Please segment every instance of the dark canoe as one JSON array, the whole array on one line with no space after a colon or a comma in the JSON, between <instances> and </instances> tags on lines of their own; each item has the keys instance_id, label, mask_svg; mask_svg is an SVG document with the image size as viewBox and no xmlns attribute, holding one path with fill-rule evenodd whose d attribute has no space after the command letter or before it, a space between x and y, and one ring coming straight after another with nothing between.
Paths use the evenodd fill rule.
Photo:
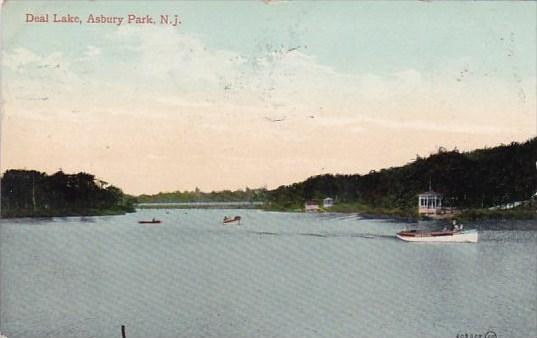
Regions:
<instances>
[{"instance_id":1,"label":"dark canoe","mask_svg":"<svg viewBox=\"0 0 537 338\"><path fill-rule=\"evenodd\" d=\"M138 223L143 224L158 224L162 222L159 220L140 220L142 221L138 221Z\"/></svg>"}]
</instances>

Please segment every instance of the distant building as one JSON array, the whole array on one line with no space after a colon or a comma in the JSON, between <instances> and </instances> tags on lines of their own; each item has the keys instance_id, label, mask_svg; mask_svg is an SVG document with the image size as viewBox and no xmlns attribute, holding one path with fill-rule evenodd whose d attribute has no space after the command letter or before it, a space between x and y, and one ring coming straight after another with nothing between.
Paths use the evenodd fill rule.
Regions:
<instances>
[{"instance_id":1,"label":"distant building","mask_svg":"<svg viewBox=\"0 0 537 338\"><path fill-rule=\"evenodd\" d=\"M324 199L323 200L323 207L325 208L329 208L333 206L334 204L334 200L332 198L328 197Z\"/></svg>"},{"instance_id":2,"label":"distant building","mask_svg":"<svg viewBox=\"0 0 537 338\"><path fill-rule=\"evenodd\" d=\"M306 201L305 206L305 211L308 212L316 212L320 210L320 208L318 204L316 202L312 201Z\"/></svg>"},{"instance_id":3,"label":"distant building","mask_svg":"<svg viewBox=\"0 0 537 338\"><path fill-rule=\"evenodd\" d=\"M502 210L511 209L519 206L524 204L524 202L522 201L513 201L515 202L506 203L495 206L489 208L489 210L496 210L500 209Z\"/></svg>"},{"instance_id":4,"label":"distant building","mask_svg":"<svg viewBox=\"0 0 537 338\"><path fill-rule=\"evenodd\" d=\"M427 215L425 216L435 215L439 214L442 210L442 195L431 190L418 195L418 211L420 215Z\"/></svg>"}]
</instances>

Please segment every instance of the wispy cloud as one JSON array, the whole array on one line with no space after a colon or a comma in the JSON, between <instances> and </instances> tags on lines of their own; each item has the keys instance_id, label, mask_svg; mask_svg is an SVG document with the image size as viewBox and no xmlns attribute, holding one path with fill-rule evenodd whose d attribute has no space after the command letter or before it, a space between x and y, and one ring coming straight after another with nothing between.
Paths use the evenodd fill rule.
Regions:
<instances>
[{"instance_id":1,"label":"wispy cloud","mask_svg":"<svg viewBox=\"0 0 537 338\"><path fill-rule=\"evenodd\" d=\"M100 55L101 53L101 49L92 45L88 45L83 55L83 58L92 58Z\"/></svg>"},{"instance_id":2,"label":"wispy cloud","mask_svg":"<svg viewBox=\"0 0 537 338\"><path fill-rule=\"evenodd\" d=\"M403 68L390 73L344 73L322 62L306 45L262 44L248 52L214 48L205 43L203 36L156 28L121 27L99 42L81 49L77 54L57 51L42 55L36 50L21 48L4 51L3 58L6 80L3 89L9 121L3 146L17 150L8 152L3 165L56 167L91 168L99 175L137 192L165 190L170 187L193 188L192 184L209 188L284 184L318 173L319 168L329 168L334 172L357 172L405 162L417 152L429 151L430 143L459 146L462 139L468 147L525 136L534 132L536 102L535 79L522 76L509 82L492 76L480 77L476 66L466 73L463 81L457 81L460 71L473 63L467 57L428 73L411 68ZM146 180L139 180L131 170L156 173ZM140 164L140 155L149 160Z\"/></svg>"},{"instance_id":3,"label":"wispy cloud","mask_svg":"<svg viewBox=\"0 0 537 338\"><path fill-rule=\"evenodd\" d=\"M307 46L266 45L250 54L211 48L198 35L178 34L175 30L158 28L121 27L107 37L108 47L89 45L78 58L69 58L58 52L43 56L27 49L20 48L4 53L4 65L16 73L26 73L30 77L13 79L10 86L18 86L17 97L30 97L29 93L38 91L40 95L50 97L50 105L61 111L71 112L73 100L78 102L76 109L90 112L103 111L123 111L132 114L168 114L181 108L205 109L205 114L228 114L232 111L256 115L260 120L267 116L305 117L313 115L318 116L317 123L329 125L330 118L347 118L375 123L378 127L454 132L466 132L472 129L485 133L498 133L515 128L520 124L511 114L529 119L528 114L535 108L535 83L530 79L521 79L516 84L517 90L507 87L504 82L490 78L484 81L467 77L464 82L456 81L457 68L468 67L467 59L434 73L425 75L413 69L403 69L390 74L348 74L339 72L319 62L315 56L308 53ZM8 104L28 106L31 102L17 102L17 98L7 95ZM121 62L113 61L119 54ZM495 99L489 100L492 91Z\"/></svg>"}]
</instances>

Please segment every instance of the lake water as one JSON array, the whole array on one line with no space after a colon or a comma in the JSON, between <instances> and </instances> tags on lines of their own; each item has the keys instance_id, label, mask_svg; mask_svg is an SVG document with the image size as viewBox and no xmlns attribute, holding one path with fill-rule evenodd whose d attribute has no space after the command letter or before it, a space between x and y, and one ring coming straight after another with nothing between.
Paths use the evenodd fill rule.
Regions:
<instances>
[{"instance_id":1,"label":"lake water","mask_svg":"<svg viewBox=\"0 0 537 338\"><path fill-rule=\"evenodd\" d=\"M355 215L327 214L271 213L254 210L176 210L144 210L126 216L57 218L50 220L1 220L0 225L0 306L0 331L9 338L58 337L121 337L120 325L126 325L127 338L146 337L454 337L464 334L484 334L491 330L499 337L537 337L537 225L530 223L520 226L509 223L480 225L480 242L476 244L456 243L448 244L404 243L393 236L406 224L385 220L362 219ZM221 225L224 215L242 215L242 225ZM139 219L163 219L161 225L137 224Z\"/></svg>"}]
</instances>

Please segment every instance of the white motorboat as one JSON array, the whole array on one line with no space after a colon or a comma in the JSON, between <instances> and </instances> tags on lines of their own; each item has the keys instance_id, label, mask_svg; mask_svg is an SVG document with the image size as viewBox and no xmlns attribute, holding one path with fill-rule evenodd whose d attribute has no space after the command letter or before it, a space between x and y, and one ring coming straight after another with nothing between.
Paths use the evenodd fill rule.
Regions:
<instances>
[{"instance_id":1,"label":"white motorboat","mask_svg":"<svg viewBox=\"0 0 537 338\"><path fill-rule=\"evenodd\" d=\"M400 232L396 235L399 239L410 242L467 242L474 243L478 242L478 231L474 229L469 230L450 231L419 231L415 230L403 231Z\"/></svg>"}]
</instances>

